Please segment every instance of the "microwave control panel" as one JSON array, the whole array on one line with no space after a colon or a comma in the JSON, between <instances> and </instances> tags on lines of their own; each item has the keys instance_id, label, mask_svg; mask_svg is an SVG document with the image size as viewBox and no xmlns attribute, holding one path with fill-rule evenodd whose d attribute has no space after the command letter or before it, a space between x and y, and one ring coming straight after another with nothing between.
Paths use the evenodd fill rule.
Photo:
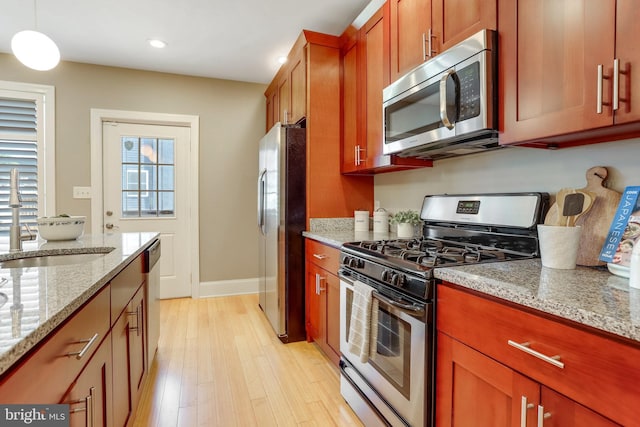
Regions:
<instances>
[{"instance_id":1,"label":"microwave control panel","mask_svg":"<svg viewBox=\"0 0 640 427\"><path fill-rule=\"evenodd\" d=\"M458 78L459 88L459 110L458 121L461 121L475 117L480 115L480 100L481 96L480 91L480 78L479 62L474 62L474 63L456 72Z\"/></svg>"}]
</instances>

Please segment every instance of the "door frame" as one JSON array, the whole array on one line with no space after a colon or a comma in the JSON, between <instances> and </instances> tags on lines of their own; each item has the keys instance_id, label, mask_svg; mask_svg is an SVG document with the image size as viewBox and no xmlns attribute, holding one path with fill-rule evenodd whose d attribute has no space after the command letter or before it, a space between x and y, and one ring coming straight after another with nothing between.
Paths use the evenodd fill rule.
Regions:
<instances>
[{"instance_id":1,"label":"door frame","mask_svg":"<svg viewBox=\"0 0 640 427\"><path fill-rule=\"evenodd\" d=\"M91 148L91 233L96 234L102 234L103 202L103 135L102 128L104 122L117 122L141 124L180 126L190 128L189 189L189 209L190 231L189 235L191 259L190 266L191 298L199 298L199 155L199 116L161 113L100 109L91 108L91 134L90 138Z\"/></svg>"}]
</instances>

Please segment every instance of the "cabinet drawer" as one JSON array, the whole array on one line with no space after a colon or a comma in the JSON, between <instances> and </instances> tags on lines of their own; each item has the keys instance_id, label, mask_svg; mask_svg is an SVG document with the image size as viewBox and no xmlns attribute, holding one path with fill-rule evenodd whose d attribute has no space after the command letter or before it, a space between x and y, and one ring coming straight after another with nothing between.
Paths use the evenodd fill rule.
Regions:
<instances>
[{"instance_id":1,"label":"cabinet drawer","mask_svg":"<svg viewBox=\"0 0 640 427\"><path fill-rule=\"evenodd\" d=\"M334 274L337 274L340 258L340 250L311 239L306 239L306 260Z\"/></svg>"},{"instance_id":2,"label":"cabinet drawer","mask_svg":"<svg viewBox=\"0 0 640 427\"><path fill-rule=\"evenodd\" d=\"M136 258L119 273L111 282L111 324L115 323L121 313L126 307L144 280L143 269L143 257L141 255Z\"/></svg>"},{"instance_id":3,"label":"cabinet drawer","mask_svg":"<svg viewBox=\"0 0 640 427\"><path fill-rule=\"evenodd\" d=\"M439 330L500 362L621 424L631 425L637 421L636 405L640 396L640 346L634 346L544 317L475 295L448 285L438 285L437 326ZM550 357L559 356L558 361L564 364L562 368L529 353L521 347L517 348L514 344L528 343L528 349Z\"/></svg>"},{"instance_id":4,"label":"cabinet drawer","mask_svg":"<svg viewBox=\"0 0 640 427\"><path fill-rule=\"evenodd\" d=\"M55 332L43 342L21 363L6 374L0 385L0 402L7 403L52 403L59 402L70 385L80 372L96 350L107 334L110 326L109 317L110 297L109 286L106 286ZM86 350L81 356L70 354L80 352Z\"/></svg>"}]
</instances>

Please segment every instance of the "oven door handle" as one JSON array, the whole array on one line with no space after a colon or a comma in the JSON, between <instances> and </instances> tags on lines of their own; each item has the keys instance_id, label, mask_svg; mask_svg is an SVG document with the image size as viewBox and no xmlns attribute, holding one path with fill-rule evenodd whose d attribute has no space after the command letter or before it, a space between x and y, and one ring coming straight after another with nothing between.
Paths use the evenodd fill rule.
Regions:
<instances>
[{"instance_id":1,"label":"oven door handle","mask_svg":"<svg viewBox=\"0 0 640 427\"><path fill-rule=\"evenodd\" d=\"M414 304L404 303L393 300L374 291L373 296L378 299L387 304L405 311L409 311L412 315L420 317L425 315L425 309L422 307Z\"/></svg>"}]
</instances>

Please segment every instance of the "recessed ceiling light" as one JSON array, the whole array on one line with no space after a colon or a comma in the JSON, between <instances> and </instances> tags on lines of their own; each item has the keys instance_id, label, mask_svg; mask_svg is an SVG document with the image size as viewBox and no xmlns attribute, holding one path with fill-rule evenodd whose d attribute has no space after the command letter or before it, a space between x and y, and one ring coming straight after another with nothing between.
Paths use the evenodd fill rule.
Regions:
<instances>
[{"instance_id":1,"label":"recessed ceiling light","mask_svg":"<svg viewBox=\"0 0 640 427\"><path fill-rule=\"evenodd\" d=\"M277 58L278 63L283 64L287 61L287 57L285 56L281 56Z\"/></svg>"},{"instance_id":2,"label":"recessed ceiling light","mask_svg":"<svg viewBox=\"0 0 640 427\"><path fill-rule=\"evenodd\" d=\"M167 43L161 40L157 39L149 39L148 42L152 47L160 49L166 47Z\"/></svg>"}]
</instances>

